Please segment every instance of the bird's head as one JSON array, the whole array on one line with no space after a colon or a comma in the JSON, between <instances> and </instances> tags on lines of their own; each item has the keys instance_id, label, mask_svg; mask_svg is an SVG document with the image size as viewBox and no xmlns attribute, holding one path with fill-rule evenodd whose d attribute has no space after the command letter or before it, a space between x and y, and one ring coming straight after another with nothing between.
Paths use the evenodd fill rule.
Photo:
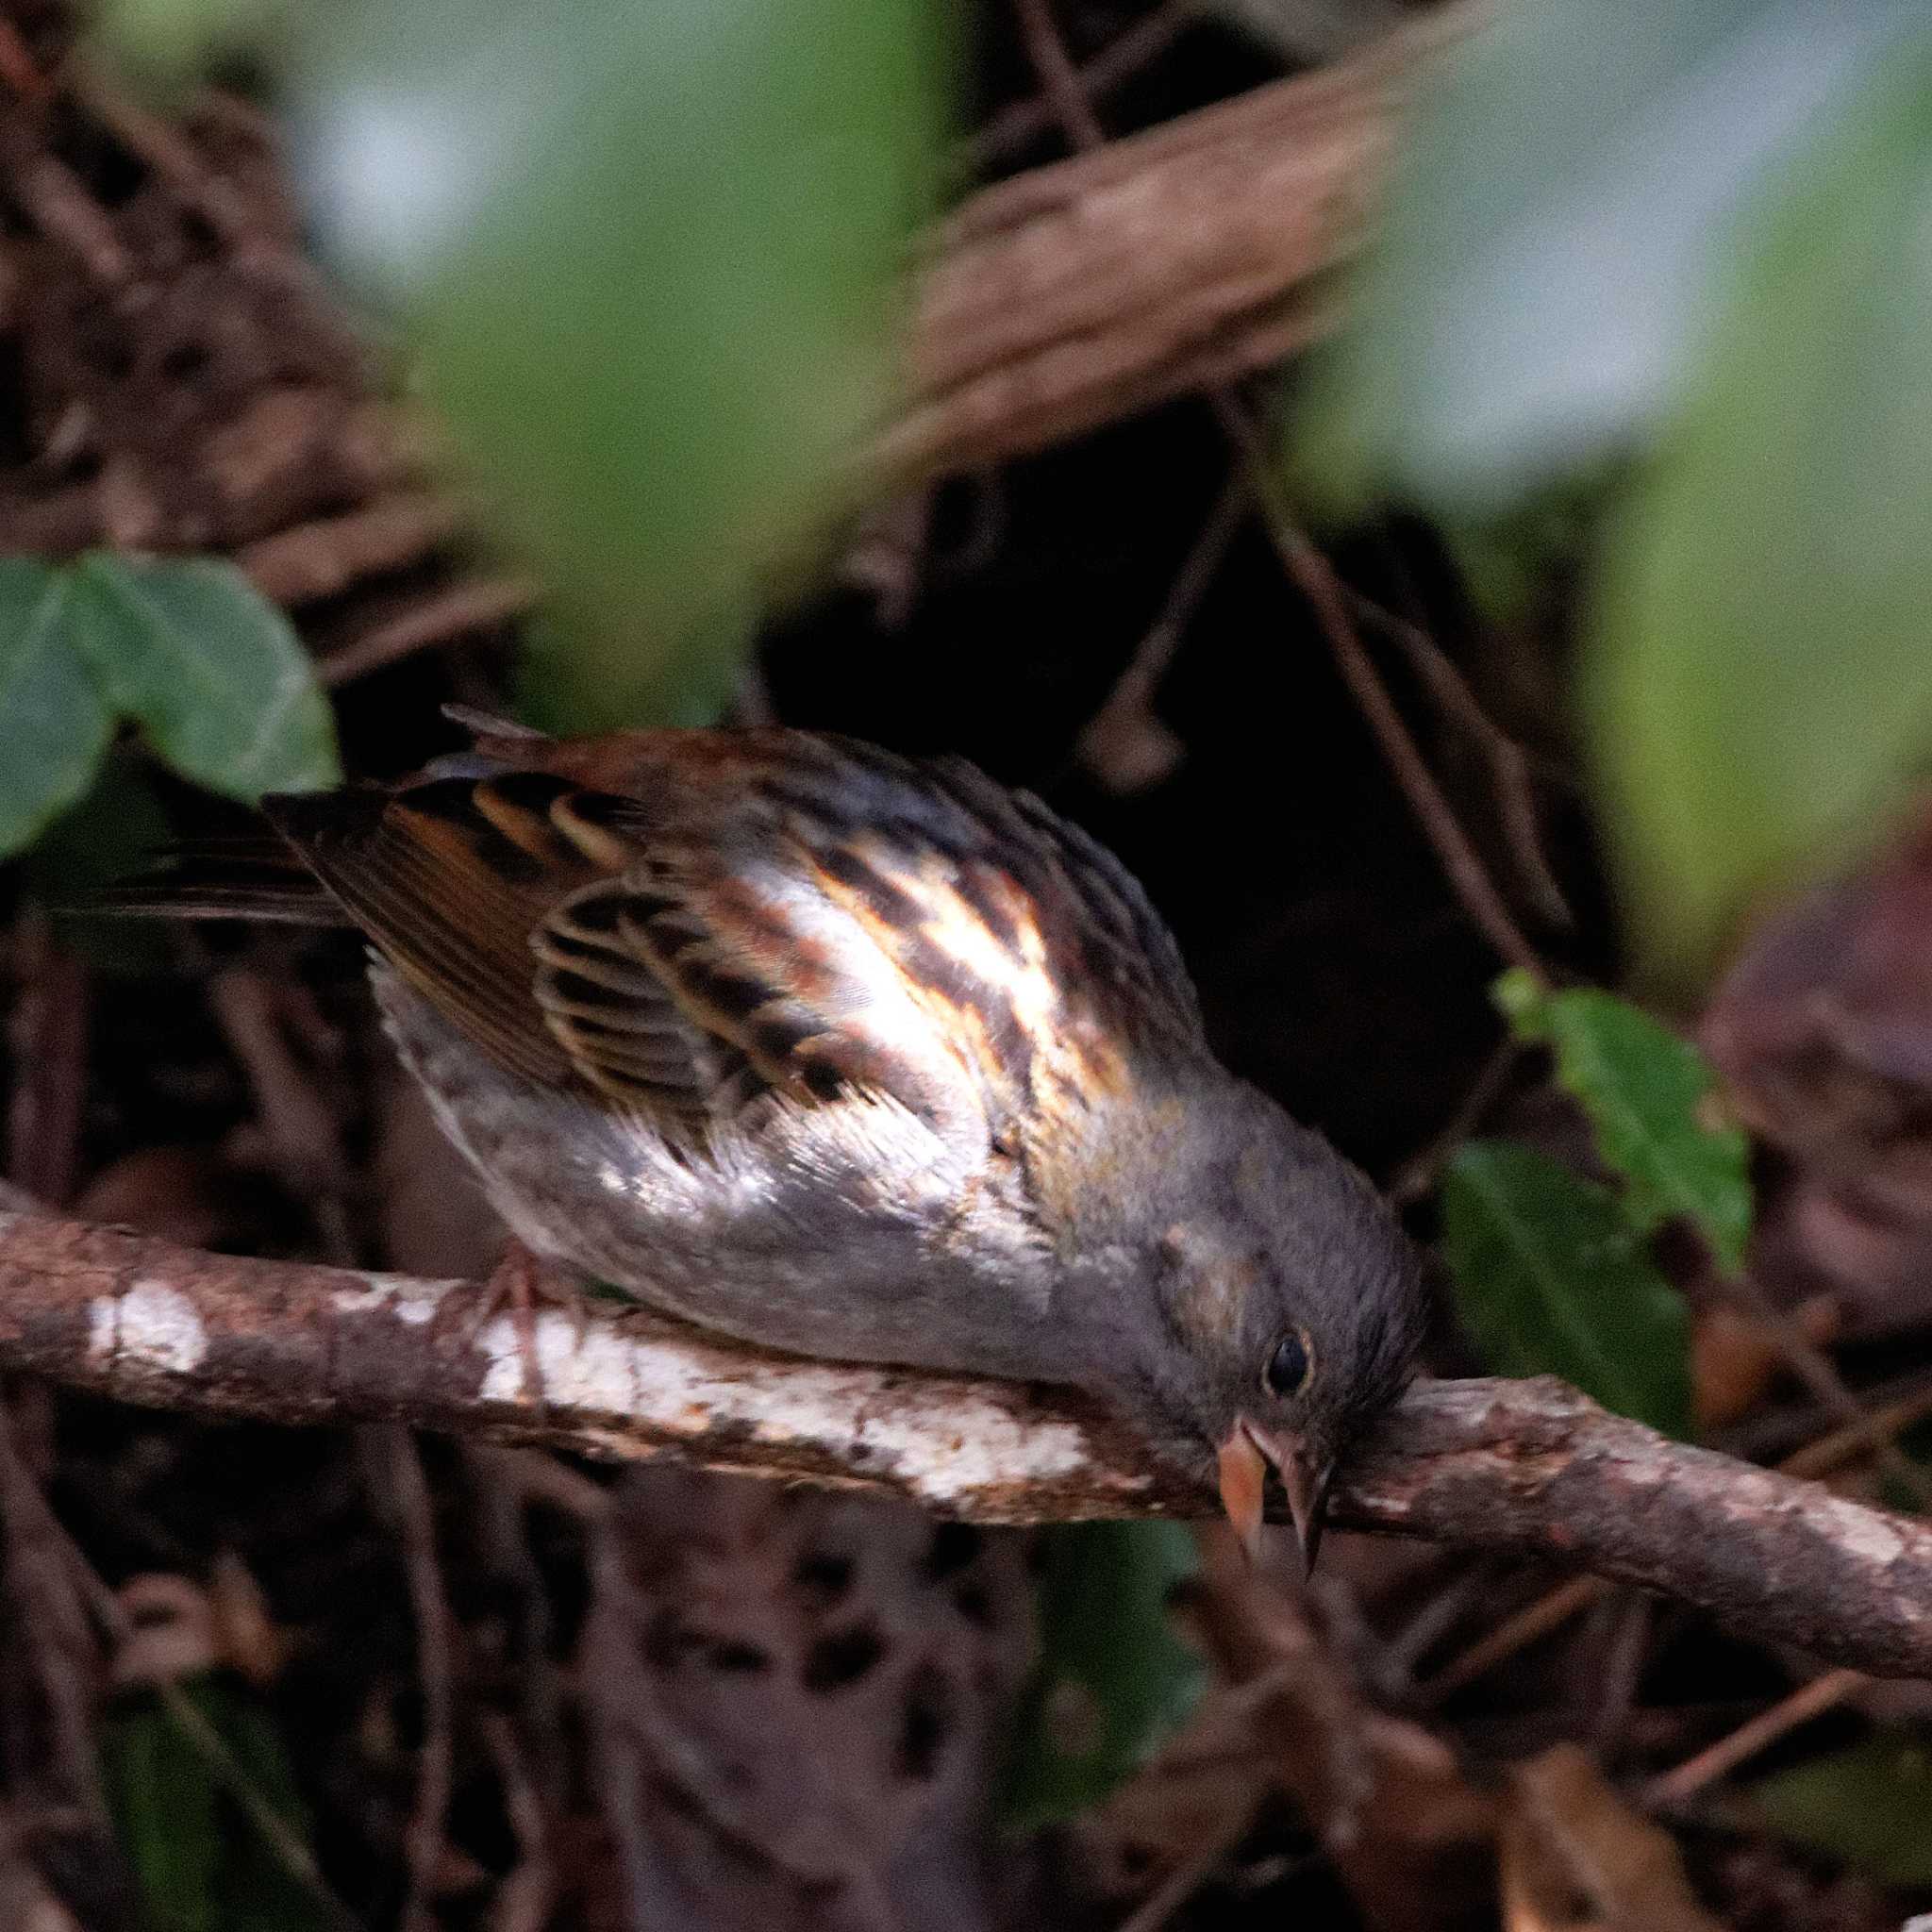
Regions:
<instances>
[{"instance_id":1,"label":"bird's head","mask_svg":"<svg viewBox=\"0 0 1932 1932\"><path fill-rule=\"evenodd\" d=\"M1313 1563L1328 1483L1358 1435L1397 1395L1410 1374L1425 1315L1418 1254L1372 1184L1327 1143L1257 1091L1232 1080L1211 1106L1190 1108L1189 1126L1146 1191L1138 1267L1155 1318L1124 1321L1117 1331L1117 1391L1159 1446L1199 1469L1211 1458L1228 1516L1252 1551L1257 1544L1270 1469L1281 1481L1307 1561Z\"/></svg>"}]
</instances>

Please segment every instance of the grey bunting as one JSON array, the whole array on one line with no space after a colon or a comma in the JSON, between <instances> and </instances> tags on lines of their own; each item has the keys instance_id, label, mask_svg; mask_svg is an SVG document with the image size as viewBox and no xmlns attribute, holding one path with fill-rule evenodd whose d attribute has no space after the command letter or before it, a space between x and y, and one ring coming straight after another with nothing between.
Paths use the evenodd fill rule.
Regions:
<instances>
[{"instance_id":1,"label":"grey bunting","mask_svg":"<svg viewBox=\"0 0 1932 1932\"><path fill-rule=\"evenodd\" d=\"M1311 1561L1333 1469L1408 1376L1424 1312L1413 1250L1370 1183L1325 1141L1214 1059L1176 943L1130 874L1082 831L958 759L912 761L850 740L790 730L658 731L557 740L464 713L475 745L396 785L269 798L263 808L287 849L181 909L348 922L371 941L375 991L394 1044L509 1227L528 1250L706 1327L791 1352L1078 1385L1104 1399L1169 1460L1217 1480L1231 1522L1255 1548L1272 1468Z\"/></svg>"}]
</instances>

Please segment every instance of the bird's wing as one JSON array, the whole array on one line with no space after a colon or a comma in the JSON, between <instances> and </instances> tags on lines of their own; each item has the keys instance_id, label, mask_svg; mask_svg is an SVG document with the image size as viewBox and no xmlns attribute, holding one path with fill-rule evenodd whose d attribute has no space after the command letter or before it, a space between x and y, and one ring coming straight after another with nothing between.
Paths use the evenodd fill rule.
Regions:
<instances>
[{"instance_id":1,"label":"bird's wing","mask_svg":"<svg viewBox=\"0 0 1932 1932\"><path fill-rule=\"evenodd\" d=\"M1172 940L1119 862L1027 795L1007 791L960 761L916 764L854 742L787 731L619 734L600 739L493 741L392 791L358 790L273 800L270 813L291 845L410 982L499 1062L542 1084L578 1086L690 1128L772 1091L808 1107L857 1093L887 1096L933 1123L974 1116L992 1139L1020 1141L1124 1084L1137 1048L1199 1045L1199 1014Z\"/></svg>"},{"instance_id":2,"label":"bird's wing","mask_svg":"<svg viewBox=\"0 0 1932 1932\"><path fill-rule=\"evenodd\" d=\"M629 831L645 857L625 880L629 901L616 924L682 1006L737 1046L773 1087L824 1099L852 1088L888 1092L923 1114L958 1107L962 1081L993 1136L1080 1113L1095 1097L1125 1087L1135 1065L1164 1052L1187 1057L1203 1050L1199 1008L1174 941L1134 879L1111 855L1027 793L1008 791L961 760L911 761L854 741L775 730L561 741L543 755L549 767L634 800Z\"/></svg>"}]
</instances>

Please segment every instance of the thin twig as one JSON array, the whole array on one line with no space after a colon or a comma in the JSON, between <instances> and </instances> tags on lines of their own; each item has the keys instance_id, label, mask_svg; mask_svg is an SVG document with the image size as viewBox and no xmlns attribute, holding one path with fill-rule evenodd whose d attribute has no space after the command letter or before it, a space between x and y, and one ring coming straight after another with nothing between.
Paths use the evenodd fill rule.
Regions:
<instances>
[{"instance_id":1,"label":"thin twig","mask_svg":"<svg viewBox=\"0 0 1932 1932\"><path fill-rule=\"evenodd\" d=\"M1029 57L1058 120L1075 147L1090 151L1103 144L1107 138L1085 90L1081 76L1067 51L1049 10L1048 0L1012 0Z\"/></svg>"},{"instance_id":2,"label":"thin twig","mask_svg":"<svg viewBox=\"0 0 1932 1932\"><path fill-rule=\"evenodd\" d=\"M1207 396L1245 471L1282 565L1309 605L1340 672L1459 901L1502 958L1544 981L1541 960L1519 927L1415 742L1356 629L1344 590L1326 560L1296 523L1253 424L1230 388L1209 386ZM1105 134L1080 89L1079 78L1042 0L1014 0L1030 60L1071 143L1089 155L1106 144Z\"/></svg>"},{"instance_id":3,"label":"thin twig","mask_svg":"<svg viewBox=\"0 0 1932 1932\"><path fill-rule=\"evenodd\" d=\"M1232 1848L1233 1840L1221 1833L1211 1833L1197 1848L1172 1870L1158 1887L1120 1924L1116 1932L1159 1932L1208 1879Z\"/></svg>"},{"instance_id":4,"label":"thin twig","mask_svg":"<svg viewBox=\"0 0 1932 1932\"><path fill-rule=\"evenodd\" d=\"M308 1848L263 1795L207 1717L175 1682L160 1677L151 1686L167 1717L257 1830L275 1857L317 1904L330 1923L348 1932L358 1932L359 1924L330 1890ZM31 1481L25 1488L9 1487L9 1503L31 1516L40 1536L58 1552L99 1627L117 1647L125 1648L137 1636L134 1625L117 1595L100 1576ZM0 1457L18 1457L9 1428L0 1426Z\"/></svg>"},{"instance_id":5,"label":"thin twig","mask_svg":"<svg viewBox=\"0 0 1932 1932\"><path fill-rule=\"evenodd\" d=\"M1433 1191L1453 1155L1478 1127L1501 1094L1524 1047L1513 1034L1506 1034L1494 1048L1448 1121L1424 1148L1409 1158L1390 1180L1387 1191L1395 1207L1405 1209Z\"/></svg>"},{"instance_id":6,"label":"thin twig","mask_svg":"<svg viewBox=\"0 0 1932 1932\"><path fill-rule=\"evenodd\" d=\"M22 984L6 1029L16 1073L6 1115L8 1178L42 1202L58 1208L71 1198L76 1174L81 1121L86 1092L90 1002L87 971L56 941L51 920L42 908L28 905L16 923L16 972Z\"/></svg>"},{"instance_id":7,"label":"thin twig","mask_svg":"<svg viewBox=\"0 0 1932 1932\"><path fill-rule=\"evenodd\" d=\"M399 489L350 510L313 518L241 547L233 560L263 595L287 608L335 597L364 578L398 572L421 561L461 531L465 512L455 497L418 490Z\"/></svg>"},{"instance_id":8,"label":"thin twig","mask_svg":"<svg viewBox=\"0 0 1932 1932\"><path fill-rule=\"evenodd\" d=\"M1132 792L1158 780L1180 749L1154 712L1155 698L1197 606L1208 588L1248 510L1246 485L1233 477L1224 487L1172 582L1162 608L1098 711L1081 731L1074 751L1080 762L1112 790Z\"/></svg>"},{"instance_id":9,"label":"thin twig","mask_svg":"<svg viewBox=\"0 0 1932 1932\"><path fill-rule=\"evenodd\" d=\"M1597 1647L1590 1669L1589 1697L1592 1707L1589 1733L1592 1753L1602 1762L1612 1758L1634 1708L1639 1686L1648 1658L1656 1607L1648 1597L1628 1591L1609 1600L1604 1612L1609 1623L1607 1641Z\"/></svg>"},{"instance_id":10,"label":"thin twig","mask_svg":"<svg viewBox=\"0 0 1932 1932\"><path fill-rule=\"evenodd\" d=\"M1836 1414L1848 1431L1864 1431L1864 1442L1885 1474L1900 1484L1921 1511L1932 1507L1932 1479L1900 1451L1893 1437L1845 1381L1828 1356L1804 1333L1789 1312L1775 1307L1754 1276L1747 1274L1720 1275L1722 1290L1765 1329L1787 1364L1824 1407Z\"/></svg>"},{"instance_id":11,"label":"thin twig","mask_svg":"<svg viewBox=\"0 0 1932 1932\"><path fill-rule=\"evenodd\" d=\"M1361 622L1399 643L1443 714L1456 720L1481 752L1492 780L1500 826L1520 872L1545 920L1566 930L1574 926L1574 916L1543 850L1529 756L1487 712L1462 672L1425 628L1353 590L1348 602Z\"/></svg>"},{"instance_id":12,"label":"thin twig","mask_svg":"<svg viewBox=\"0 0 1932 1932\"><path fill-rule=\"evenodd\" d=\"M433 1511L420 1458L407 1428L392 1426L375 1432L382 1466L396 1510L416 1633L417 1673L423 1701L424 1735L418 1761L416 1794L407 1836L408 1890L399 1923L404 1932L434 1932L428 1903L443 1856L453 1762L453 1695L449 1612L436 1551Z\"/></svg>"},{"instance_id":13,"label":"thin twig","mask_svg":"<svg viewBox=\"0 0 1932 1932\"><path fill-rule=\"evenodd\" d=\"M1186 0L1170 0L1138 21L1075 71L1079 89L1087 101L1097 102L1158 58L1196 19L1196 8ZM1057 118L1057 108L1043 95L1017 102L998 113L962 143L965 165L970 172L981 173L1050 127Z\"/></svg>"},{"instance_id":14,"label":"thin twig","mask_svg":"<svg viewBox=\"0 0 1932 1932\"><path fill-rule=\"evenodd\" d=\"M518 1863L501 1883L491 1915L491 1932L543 1932L556 1899L556 1874L549 1848L549 1834L540 1794L510 1722L500 1711L485 1710L479 1721L485 1746L496 1767L503 1790L505 1809L516 1842Z\"/></svg>"},{"instance_id":15,"label":"thin twig","mask_svg":"<svg viewBox=\"0 0 1932 1932\"><path fill-rule=\"evenodd\" d=\"M421 650L441 644L475 632L496 628L528 613L540 600L537 586L522 579L484 578L458 584L441 594L413 605L397 617L375 625L347 644L333 649L316 662L317 675L325 686L333 689L385 668Z\"/></svg>"},{"instance_id":16,"label":"thin twig","mask_svg":"<svg viewBox=\"0 0 1932 1932\"><path fill-rule=\"evenodd\" d=\"M1209 398L1227 433L1241 456L1278 557L1311 609L1343 679L1464 909L1502 958L1544 981L1546 974L1537 952L1521 930L1424 758L1354 625L1345 592L1329 563L1294 520L1259 437L1241 406L1229 394L1218 393Z\"/></svg>"},{"instance_id":17,"label":"thin twig","mask_svg":"<svg viewBox=\"0 0 1932 1932\"><path fill-rule=\"evenodd\" d=\"M1416 1689L1425 1707L1433 1707L1524 1648L1556 1630L1607 1594L1609 1586L1597 1576L1576 1576L1510 1615L1437 1672L1421 1680Z\"/></svg>"},{"instance_id":18,"label":"thin twig","mask_svg":"<svg viewBox=\"0 0 1932 1932\"><path fill-rule=\"evenodd\" d=\"M1790 1732L1849 1700L1872 1681L1863 1674L1847 1668L1825 1672L1653 1781L1644 1792L1647 1803L1658 1809L1674 1809Z\"/></svg>"},{"instance_id":19,"label":"thin twig","mask_svg":"<svg viewBox=\"0 0 1932 1932\"><path fill-rule=\"evenodd\" d=\"M83 1657L93 1650L81 1606L56 1540L47 1533L51 1513L16 1443L10 1411L0 1403L0 1524L6 1531L6 1584L15 1606L15 1629L22 1634L44 1702L54 1762L45 1768L55 1775L61 1799L83 1809L96 1828L108 1829L108 1811L100 1782L89 1712L91 1700L78 1674Z\"/></svg>"}]
</instances>

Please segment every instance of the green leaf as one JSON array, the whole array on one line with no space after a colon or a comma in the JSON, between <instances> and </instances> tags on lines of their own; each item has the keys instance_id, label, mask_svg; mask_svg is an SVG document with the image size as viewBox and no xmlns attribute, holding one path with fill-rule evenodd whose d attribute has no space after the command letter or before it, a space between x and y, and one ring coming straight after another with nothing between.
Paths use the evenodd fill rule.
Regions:
<instances>
[{"instance_id":1,"label":"green leaf","mask_svg":"<svg viewBox=\"0 0 1932 1932\"><path fill-rule=\"evenodd\" d=\"M542 566L571 661L544 668L546 702L581 721L643 723L691 713L693 688L710 701L741 658L745 630L733 617L810 559L858 501L859 449L892 400L910 238L932 204L943 146L944 9L900 0L675 0L613 7L603 0L380 0L353 15L317 13L333 42L317 64L306 155L325 237L400 307L421 353L425 386L455 429L508 532Z\"/></svg>"},{"instance_id":2,"label":"green leaf","mask_svg":"<svg viewBox=\"0 0 1932 1932\"><path fill-rule=\"evenodd\" d=\"M1932 1886L1932 1755L1923 1738L1907 1732L1880 1732L1854 1745L1754 1782L1743 1795L1756 1823L1787 1840L1842 1861L1890 1886Z\"/></svg>"},{"instance_id":3,"label":"green leaf","mask_svg":"<svg viewBox=\"0 0 1932 1932\"><path fill-rule=\"evenodd\" d=\"M1710 311L1712 281L1729 267L1733 211L1835 109L1891 58L1902 29L1924 17L1910 0L1705 0L1691 7L1675 0L1513 0L1442 60L1399 145L1399 168L1342 336L1317 357L1299 393L1297 453L1305 485L1350 505L1379 490L1443 515L1491 516L1535 491L1629 447L1695 386L1695 350Z\"/></svg>"},{"instance_id":4,"label":"green leaf","mask_svg":"<svg viewBox=\"0 0 1932 1932\"><path fill-rule=\"evenodd\" d=\"M1205 1665L1174 1635L1168 1603L1174 1586L1195 1573L1192 1536L1178 1524L1149 1521L1064 1524L1042 1534L1045 1561L1038 1594L1041 1655L1020 1715L1005 1793L1006 1815L1015 1829L1029 1830L1090 1807L1132 1772L1191 1710L1206 1681Z\"/></svg>"},{"instance_id":5,"label":"green leaf","mask_svg":"<svg viewBox=\"0 0 1932 1932\"><path fill-rule=\"evenodd\" d=\"M1639 1232L1650 1233L1665 1221L1681 1215L1699 1229L1725 1270L1740 1268L1754 1219L1746 1136L1737 1128L1706 1124L1717 1083L1698 1049L1628 1002L1593 988L1547 992L1525 972L1514 968L1496 981L1495 997L1519 1039L1554 1049L1557 1082L1582 1106L1593 1124L1599 1157L1627 1180L1624 1209Z\"/></svg>"},{"instance_id":6,"label":"green leaf","mask_svg":"<svg viewBox=\"0 0 1932 1932\"><path fill-rule=\"evenodd\" d=\"M152 1921L164 1932L216 1932L216 1889L223 1854L217 1790L166 1713L152 1704L111 1718L102 1726L99 1740L105 1785L118 1837L132 1866Z\"/></svg>"},{"instance_id":7,"label":"green leaf","mask_svg":"<svg viewBox=\"0 0 1932 1932\"><path fill-rule=\"evenodd\" d=\"M176 958L162 922L72 910L96 892L149 868L174 833L171 822L142 760L110 750L90 788L77 804L49 825L24 858L24 877L27 894L49 908L60 948L96 970L118 974L167 972Z\"/></svg>"},{"instance_id":8,"label":"green leaf","mask_svg":"<svg viewBox=\"0 0 1932 1932\"><path fill-rule=\"evenodd\" d=\"M72 565L65 618L71 641L117 711L139 724L158 753L180 774L226 795L253 804L266 791L313 789L340 781L331 714L307 655L285 616L232 565L211 558L151 559L96 551Z\"/></svg>"},{"instance_id":9,"label":"green leaf","mask_svg":"<svg viewBox=\"0 0 1932 1932\"><path fill-rule=\"evenodd\" d=\"M33 558L0 558L0 858L22 849L84 793L98 768L113 731L113 712L71 641L73 585L65 573Z\"/></svg>"},{"instance_id":10,"label":"green leaf","mask_svg":"<svg viewBox=\"0 0 1932 1932\"><path fill-rule=\"evenodd\" d=\"M1907 46L1805 154L1764 211L1733 298L1717 325L1698 384L1613 537L1586 670L1586 725L1639 930L1664 966L1699 969L1749 895L1845 848L1932 745L1932 653L1925 635L1932 583L1932 36Z\"/></svg>"},{"instance_id":11,"label":"green leaf","mask_svg":"<svg viewBox=\"0 0 1932 1932\"><path fill-rule=\"evenodd\" d=\"M1659 1274L1612 1192L1527 1147L1501 1141L1473 1141L1457 1150L1443 1189L1443 1246L1463 1320L1490 1362L1501 1373L1560 1374L1605 1406L1673 1435L1687 1436L1690 1426L1690 1317L1684 1301Z\"/></svg>"},{"instance_id":12,"label":"green leaf","mask_svg":"<svg viewBox=\"0 0 1932 1932\"><path fill-rule=\"evenodd\" d=\"M334 1932L334 1920L319 1899L287 1872L206 1757L159 1702L144 1696L117 1710L101 1727L99 1741L104 1786L119 1840L130 1857L155 1932ZM303 1840L309 1827L280 1734L260 1707L222 1680L204 1677L183 1686L254 1790Z\"/></svg>"}]
</instances>

